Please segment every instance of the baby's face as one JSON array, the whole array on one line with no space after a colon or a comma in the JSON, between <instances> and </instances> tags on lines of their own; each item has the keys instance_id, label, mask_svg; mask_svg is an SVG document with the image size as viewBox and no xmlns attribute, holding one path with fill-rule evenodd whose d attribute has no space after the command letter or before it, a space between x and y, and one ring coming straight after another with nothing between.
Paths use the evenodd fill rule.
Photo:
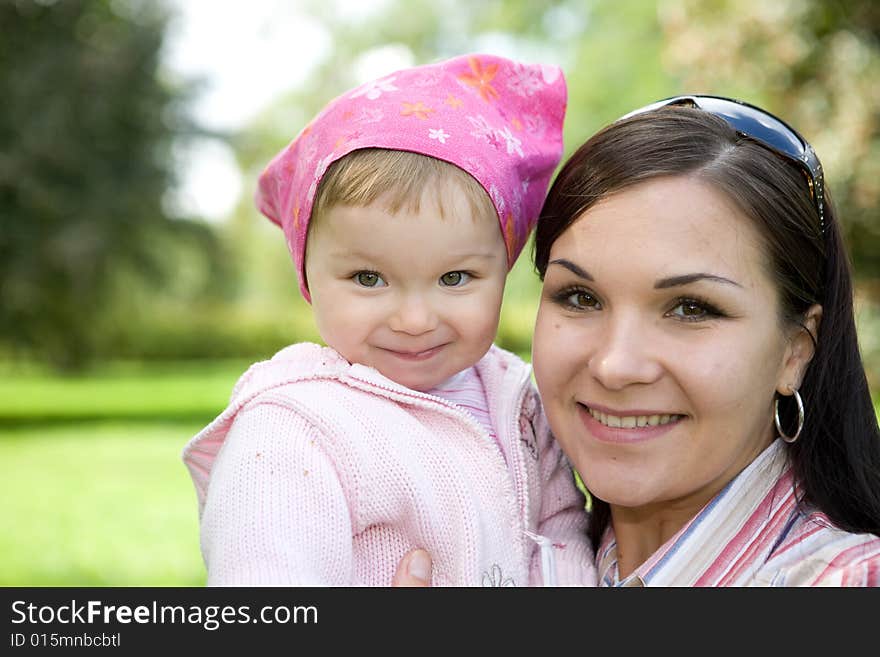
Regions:
<instances>
[{"instance_id":1,"label":"baby's face","mask_svg":"<svg viewBox=\"0 0 880 657\"><path fill-rule=\"evenodd\" d=\"M443 198L443 218L434 193L425 193L417 213L405 209L391 215L380 202L366 207L332 206L311 229L306 254L306 272L317 326L323 340L350 362L372 366L392 381L423 392L477 362L487 352L496 334L507 271L507 252L496 216L475 217L466 199Z\"/></svg>"}]
</instances>

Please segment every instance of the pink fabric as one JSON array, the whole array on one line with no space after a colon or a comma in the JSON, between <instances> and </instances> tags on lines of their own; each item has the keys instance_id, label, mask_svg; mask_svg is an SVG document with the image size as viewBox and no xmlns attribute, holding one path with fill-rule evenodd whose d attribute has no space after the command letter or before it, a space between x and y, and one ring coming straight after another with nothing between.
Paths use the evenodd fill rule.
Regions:
<instances>
[{"instance_id":1,"label":"pink fabric","mask_svg":"<svg viewBox=\"0 0 880 657\"><path fill-rule=\"evenodd\" d=\"M552 174L562 155L562 127L568 93L562 71L556 66L521 63L493 55L469 54L432 64L401 70L363 85L334 99L270 162L259 178L255 198L258 209L283 229L299 277L301 293L310 300L304 281L304 254L307 229L318 184L331 163L354 150L373 147L416 152L450 162L471 174L486 190L495 206L508 251L508 264L512 267L537 220Z\"/></svg>"},{"instance_id":2,"label":"pink fabric","mask_svg":"<svg viewBox=\"0 0 880 657\"><path fill-rule=\"evenodd\" d=\"M527 532L541 534L552 541L558 584L595 585L594 557L584 534L587 517L566 460L548 431L531 379L531 368L515 356L494 346L477 365L501 449L492 442L469 414L446 401L399 386L371 368L350 364L330 348L298 343L281 351L272 360L253 365L237 384L228 409L187 444L183 456L198 493L202 548L210 585L276 585L389 586L401 556L414 547L425 547L434 557L433 586L540 585L546 580L539 551Z\"/></svg>"},{"instance_id":3,"label":"pink fabric","mask_svg":"<svg viewBox=\"0 0 880 657\"><path fill-rule=\"evenodd\" d=\"M598 568L602 586L699 587L767 587L833 586L880 587L880 537L866 533L850 533L834 525L827 516L803 501L803 489L795 480L786 444L778 437L673 536L621 582L619 575L619 553L613 526L607 528L599 549Z\"/></svg>"},{"instance_id":4,"label":"pink fabric","mask_svg":"<svg viewBox=\"0 0 880 657\"><path fill-rule=\"evenodd\" d=\"M425 392L431 395L439 397L462 408L475 418L494 442L498 439L492 422L484 389L478 373L475 367L469 367L431 389Z\"/></svg>"}]
</instances>

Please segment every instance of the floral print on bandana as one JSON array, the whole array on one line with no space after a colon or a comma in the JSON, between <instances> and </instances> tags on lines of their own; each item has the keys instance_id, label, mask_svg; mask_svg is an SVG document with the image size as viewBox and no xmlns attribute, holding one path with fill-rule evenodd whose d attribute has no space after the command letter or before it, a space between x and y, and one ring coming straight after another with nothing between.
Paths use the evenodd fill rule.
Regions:
<instances>
[{"instance_id":1,"label":"floral print on bandana","mask_svg":"<svg viewBox=\"0 0 880 657\"><path fill-rule=\"evenodd\" d=\"M471 174L491 195L508 251L508 266L512 266L525 244L536 221L552 174L562 155L562 129L566 100L566 85L561 70L552 65L528 64L488 54L468 54L431 64L402 69L363 84L331 101L269 164L259 178L255 200L260 211L283 228L295 264L303 297L310 299L304 276L304 255L312 207L318 186L329 165L356 149L375 148L410 151L448 161Z\"/></svg>"}]
</instances>

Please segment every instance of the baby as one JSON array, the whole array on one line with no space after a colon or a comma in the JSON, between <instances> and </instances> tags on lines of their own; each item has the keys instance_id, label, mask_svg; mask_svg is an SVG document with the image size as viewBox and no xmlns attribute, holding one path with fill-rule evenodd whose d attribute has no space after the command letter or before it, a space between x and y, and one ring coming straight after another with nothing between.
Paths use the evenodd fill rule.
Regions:
<instances>
[{"instance_id":1,"label":"baby","mask_svg":"<svg viewBox=\"0 0 880 657\"><path fill-rule=\"evenodd\" d=\"M273 159L259 178L256 201L260 211L282 227L298 273L301 293L311 303L324 345L298 343L251 367L236 384L228 409L187 444L183 456L198 491L202 549L210 585L273 585L388 586L403 555L415 547L427 548L434 560L433 586L595 584L591 553L585 534L584 498L574 484L571 470L548 430L527 363L494 345L506 277L533 229L553 171L561 156L566 87L560 69L476 54L403 70L363 85L335 99Z\"/></svg>"}]
</instances>

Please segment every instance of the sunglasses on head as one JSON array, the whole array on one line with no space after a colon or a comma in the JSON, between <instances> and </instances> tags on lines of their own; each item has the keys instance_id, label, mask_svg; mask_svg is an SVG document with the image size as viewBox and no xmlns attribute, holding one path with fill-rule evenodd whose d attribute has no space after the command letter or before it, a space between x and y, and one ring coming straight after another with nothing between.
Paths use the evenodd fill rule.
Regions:
<instances>
[{"instance_id":1,"label":"sunglasses on head","mask_svg":"<svg viewBox=\"0 0 880 657\"><path fill-rule=\"evenodd\" d=\"M760 108L742 101L724 97L707 95L682 95L658 101L624 115L622 119L672 105L683 105L703 110L725 120L740 135L755 141L784 159L796 165L806 177L811 197L818 212L820 232L824 234L824 178L822 166L813 148L799 133L781 119Z\"/></svg>"}]
</instances>

